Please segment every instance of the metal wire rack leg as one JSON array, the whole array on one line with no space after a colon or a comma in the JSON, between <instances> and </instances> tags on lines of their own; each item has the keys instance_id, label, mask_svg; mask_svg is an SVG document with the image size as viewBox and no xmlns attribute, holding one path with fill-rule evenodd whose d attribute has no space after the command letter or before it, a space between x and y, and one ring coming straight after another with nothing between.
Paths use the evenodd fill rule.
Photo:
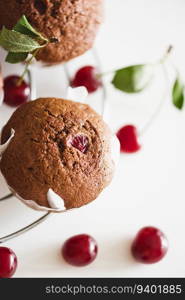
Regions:
<instances>
[{"instance_id":1,"label":"metal wire rack leg","mask_svg":"<svg viewBox=\"0 0 185 300\"><path fill-rule=\"evenodd\" d=\"M17 231L5 236L0 238L0 244L5 242L13 238L17 237L26 232L32 229L41 223L52 214L49 212L43 215L43 216L32 223L24 227Z\"/></svg>"}]
</instances>

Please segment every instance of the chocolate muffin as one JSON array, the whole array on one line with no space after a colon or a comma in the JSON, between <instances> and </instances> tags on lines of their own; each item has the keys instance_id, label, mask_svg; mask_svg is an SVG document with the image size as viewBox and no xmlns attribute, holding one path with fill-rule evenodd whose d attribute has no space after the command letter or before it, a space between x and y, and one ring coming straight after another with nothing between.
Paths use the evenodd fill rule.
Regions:
<instances>
[{"instance_id":1,"label":"chocolate muffin","mask_svg":"<svg viewBox=\"0 0 185 300\"><path fill-rule=\"evenodd\" d=\"M11 189L20 199L31 200L41 207L53 208L60 208L60 205L57 207L55 199L51 199L54 194L59 204L63 202L65 209L68 209L80 207L96 199L100 193L111 181L115 167L114 153L115 149L113 142L115 137L99 115L91 108L88 105L62 99L50 98L42 98L29 102L19 107L14 113L2 131L1 144L7 143L8 145L2 154L0 164L1 171ZM8 140L13 130L12 139ZM53 207L51 201L55 202Z\"/></svg>"},{"instance_id":2,"label":"chocolate muffin","mask_svg":"<svg viewBox=\"0 0 185 300\"><path fill-rule=\"evenodd\" d=\"M7 0L9 1L0 0L0 29L3 25L10 29L12 29L19 19L23 14L27 17L32 26L48 38L54 37L58 39L58 43L50 44L41 50L37 56L37 59L47 63L56 63L65 62L84 53L86 51L92 47L102 16L102 4L103 0Z\"/></svg>"}]
</instances>

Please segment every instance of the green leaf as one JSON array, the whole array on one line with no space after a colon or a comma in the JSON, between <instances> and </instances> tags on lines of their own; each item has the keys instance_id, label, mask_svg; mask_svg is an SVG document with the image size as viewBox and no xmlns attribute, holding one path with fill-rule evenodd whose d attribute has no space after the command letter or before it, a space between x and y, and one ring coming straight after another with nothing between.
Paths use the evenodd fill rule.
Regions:
<instances>
[{"instance_id":1,"label":"green leaf","mask_svg":"<svg viewBox=\"0 0 185 300\"><path fill-rule=\"evenodd\" d=\"M117 70L114 77L112 81L112 84L118 89L124 92L129 93L137 93L143 90L150 82L153 76L154 69L153 65L146 64L146 65L140 64L142 65L136 65L130 66Z\"/></svg>"},{"instance_id":2,"label":"green leaf","mask_svg":"<svg viewBox=\"0 0 185 300\"><path fill-rule=\"evenodd\" d=\"M179 77L177 77L175 81L173 86L172 93L173 104L174 104L176 108L181 109L183 108L184 102L184 86Z\"/></svg>"},{"instance_id":3,"label":"green leaf","mask_svg":"<svg viewBox=\"0 0 185 300\"><path fill-rule=\"evenodd\" d=\"M42 45L41 45L30 37L15 31L6 29L4 26L0 33L0 45L6 50L12 52L20 53L21 52L31 52L39 48L41 48L44 46Z\"/></svg>"},{"instance_id":4,"label":"green leaf","mask_svg":"<svg viewBox=\"0 0 185 300\"><path fill-rule=\"evenodd\" d=\"M14 27L13 30L18 32L29 36L33 38L39 38L40 40L49 41L46 38L41 35L41 33L40 33L34 29L28 21L25 15L23 15Z\"/></svg>"},{"instance_id":5,"label":"green leaf","mask_svg":"<svg viewBox=\"0 0 185 300\"><path fill-rule=\"evenodd\" d=\"M23 52L17 53L13 52L9 52L6 57L5 61L9 63L15 64L21 62L25 61L28 55L28 53L23 53L25 52L21 53Z\"/></svg>"}]
</instances>

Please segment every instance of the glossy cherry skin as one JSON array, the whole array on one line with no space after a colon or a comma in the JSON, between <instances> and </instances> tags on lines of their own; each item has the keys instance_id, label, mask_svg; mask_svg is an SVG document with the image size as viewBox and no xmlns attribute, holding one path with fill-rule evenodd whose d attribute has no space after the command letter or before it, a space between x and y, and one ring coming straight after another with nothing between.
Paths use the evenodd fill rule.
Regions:
<instances>
[{"instance_id":1,"label":"glossy cherry skin","mask_svg":"<svg viewBox=\"0 0 185 300\"><path fill-rule=\"evenodd\" d=\"M16 107L28 101L30 96L30 88L28 84L23 80L21 83L22 84L18 84L20 77L16 75L12 75L7 77L4 79L4 102L8 105L14 107Z\"/></svg>"},{"instance_id":2,"label":"glossy cherry skin","mask_svg":"<svg viewBox=\"0 0 185 300\"><path fill-rule=\"evenodd\" d=\"M10 249L6 247L0 247L0 278L11 278L14 274L16 270L17 266L17 258L14 252Z\"/></svg>"},{"instance_id":3,"label":"glossy cherry skin","mask_svg":"<svg viewBox=\"0 0 185 300\"><path fill-rule=\"evenodd\" d=\"M120 142L120 146L121 152L129 153L133 153L139 151L141 147L141 146L138 141L138 135L136 127L132 125L125 125L127 126L123 126L117 133L117 136Z\"/></svg>"},{"instance_id":4,"label":"glossy cherry skin","mask_svg":"<svg viewBox=\"0 0 185 300\"><path fill-rule=\"evenodd\" d=\"M131 247L132 254L134 258L138 261L146 264L150 264L158 262L166 255L168 248L168 242L166 237L163 232L162 232L158 229L154 227L145 227L140 230L136 236Z\"/></svg>"},{"instance_id":5,"label":"glossy cherry skin","mask_svg":"<svg viewBox=\"0 0 185 300\"><path fill-rule=\"evenodd\" d=\"M72 237L67 240L64 244L62 248L62 254L65 261L74 266L79 266L77 267L85 266L93 262L95 259L97 255L98 250L97 243L92 237L86 234L81 234Z\"/></svg>"},{"instance_id":6,"label":"glossy cherry skin","mask_svg":"<svg viewBox=\"0 0 185 300\"><path fill-rule=\"evenodd\" d=\"M74 87L85 86L87 89L89 93L91 93L95 92L98 88L102 86L102 82L101 81L98 77L97 75L98 75L96 68L92 66L85 66L78 70L75 76L71 82L71 86Z\"/></svg>"}]
</instances>

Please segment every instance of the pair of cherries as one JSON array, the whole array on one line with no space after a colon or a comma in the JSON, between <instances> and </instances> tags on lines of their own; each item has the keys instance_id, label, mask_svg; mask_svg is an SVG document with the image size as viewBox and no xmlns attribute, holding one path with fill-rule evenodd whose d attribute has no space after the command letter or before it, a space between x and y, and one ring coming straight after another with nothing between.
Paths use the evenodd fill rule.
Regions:
<instances>
[{"instance_id":1,"label":"pair of cherries","mask_svg":"<svg viewBox=\"0 0 185 300\"><path fill-rule=\"evenodd\" d=\"M134 240L131 247L131 251L133 256L136 260L140 262L149 264L158 262L164 257L167 251L168 245L167 239L163 232L158 229L154 227L144 227L139 231ZM89 264L94 261L97 255L98 251L98 247L97 243L94 238L85 234L72 237L65 242L62 249L62 253L65 260L70 264L76 266L84 266Z\"/></svg>"},{"instance_id":2,"label":"pair of cherries","mask_svg":"<svg viewBox=\"0 0 185 300\"><path fill-rule=\"evenodd\" d=\"M8 105L14 107L18 106L28 101L29 100L30 92L30 86L22 79L18 76L16 75L13 75L6 77L4 81L4 102ZM98 88L102 85L100 80L96 75L96 70L94 67L90 66L86 66L86 67L81 68L76 74L74 78L71 82L71 86L75 87L84 86L86 87L89 93L95 92Z\"/></svg>"},{"instance_id":3,"label":"pair of cherries","mask_svg":"<svg viewBox=\"0 0 185 300\"><path fill-rule=\"evenodd\" d=\"M168 244L166 236L158 229L154 227L145 227L139 231L134 240L131 247L131 251L133 256L137 261L148 264L155 263L159 261L164 257L167 252ZM85 234L80 234L67 239L62 248L62 255L66 262L74 266L85 266L93 262L97 255L98 251L98 247L97 243L95 239L89 235ZM0 247L0 278L9 278L13 276L16 270L17 266L17 258L15 254L11 249L4 247Z\"/></svg>"},{"instance_id":4,"label":"pair of cherries","mask_svg":"<svg viewBox=\"0 0 185 300\"><path fill-rule=\"evenodd\" d=\"M15 107L21 105L29 100L30 92L30 88L28 84L23 80L19 83L20 77L15 75L5 77L4 84L4 95L5 93L4 101L7 105ZM102 84L100 79L97 77L97 73L95 68L91 66L87 66L78 70L75 76L71 82L71 86L76 87L81 86L85 86L89 93L95 92ZM120 147L121 152L129 153L133 153L139 151L141 146L138 142L138 135L136 127L132 125L126 125L117 132L117 136L120 142L121 148ZM84 142L79 139L77 147L81 148Z\"/></svg>"}]
</instances>

